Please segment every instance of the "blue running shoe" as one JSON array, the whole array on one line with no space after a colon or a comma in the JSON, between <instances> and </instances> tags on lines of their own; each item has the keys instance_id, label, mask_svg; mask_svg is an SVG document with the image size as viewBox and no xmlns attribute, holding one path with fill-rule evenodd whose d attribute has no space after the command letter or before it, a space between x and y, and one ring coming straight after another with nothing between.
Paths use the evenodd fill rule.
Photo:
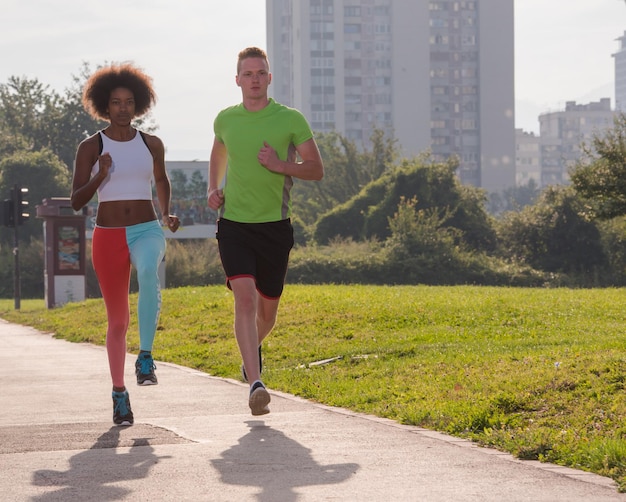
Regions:
<instances>
[{"instance_id":1,"label":"blue running shoe","mask_svg":"<svg viewBox=\"0 0 626 502\"><path fill-rule=\"evenodd\" d=\"M135 371L137 379L137 385L155 385L158 383L157 378L154 372L156 368L152 356L150 352L140 352L140 353L135 364Z\"/></svg>"},{"instance_id":2,"label":"blue running shoe","mask_svg":"<svg viewBox=\"0 0 626 502\"><path fill-rule=\"evenodd\" d=\"M134 419L130 404L128 391L120 392L112 391L113 407L113 420L116 425L125 426L133 425Z\"/></svg>"}]
</instances>

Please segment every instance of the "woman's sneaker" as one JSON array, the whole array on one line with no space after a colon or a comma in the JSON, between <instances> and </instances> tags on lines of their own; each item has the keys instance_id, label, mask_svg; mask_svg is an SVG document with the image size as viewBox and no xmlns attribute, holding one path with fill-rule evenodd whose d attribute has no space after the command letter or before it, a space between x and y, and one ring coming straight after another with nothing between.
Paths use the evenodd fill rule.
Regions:
<instances>
[{"instance_id":1,"label":"woman's sneaker","mask_svg":"<svg viewBox=\"0 0 626 502\"><path fill-rule=\"evenodd\" d=\"M130 405L128 392L126 391L120 392L112 391L113 407L113 420L116 425L125 426L133 425L134 419Z\"/></svg>"},{"instance_id":2,"label":"woman's sneaker","mask_svg":"<svg viewBox=\"0 0 626 502\"><path fill-rule=\"evenodd\" d=\"M150 352L140 352L140 353L135 364L135 371L137 379L137 385L155 385L158 383L157 378L154 372L156 368L152 356Z\"/></svg>"},{"instance_id":3,"label":"woman's sneaker","mask_svg":"<svg viewBox=\"0 0 626 502\"><path fill-rule=\"evenodd\" d=\"M249 405L252 415L257 416L266 414L270 412L268 405L271 399L270 395L261 381L258 380L251 386L249 400Z\"/></svg>"}]
</instances>

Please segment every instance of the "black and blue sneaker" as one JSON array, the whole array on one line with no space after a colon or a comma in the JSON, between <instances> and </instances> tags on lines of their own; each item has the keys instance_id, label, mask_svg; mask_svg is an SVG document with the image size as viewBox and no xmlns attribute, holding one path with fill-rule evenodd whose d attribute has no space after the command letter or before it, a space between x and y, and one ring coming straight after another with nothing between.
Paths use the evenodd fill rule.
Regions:
<instances>
[{"instance_id":1,"label":"black and blue sneaker","mask_svg":"<svg viewBox=\"0 0 626 502\"><path fill-rule=\"evenodd\" d=\"M154 372L156 368L154 361L150 352L140 352L140 353L135 364L135 371L137 379L137 385L155 385L158 383L157 378Z\"/></svg>"},{"instance_id":2,"label":"black and blue sneaker","mask_svg":"<svg viewBox=\"0 0 626 502\"><path fill-rule=\"evenodd\" d=\"M249 401L249 405L252 415L257 416L267 414L270 412L268 405L271 399L270 395L263 383L259 379L253 383L250 389Z\"/></svg>"},{"instance_id":3,"label":"black and blue sneaker","mask_svg":"<svg viewBox=\"0 0 626 502\"><path fill-rule=\"evenodd\" d=\"M258 349L259 359L259 367L261 373L263 368L262 357L262 352L261 347L260 345ZM241 375L242 379L244 382L248 382L248 380L244 365L242 363L241 368Z\"/></svg>"},{"instance_id":4,"label":"black and blue sneaker","mask_svg":"<svg viewBox=\"0 0 626 502\"><path fill-rule=\"evenodd\" d=\"M120 392L112 391L113 407L113 420L116 425L125 426L133 425L134 419L130 404L128 391Z\"/></svg>"}]
</instances>

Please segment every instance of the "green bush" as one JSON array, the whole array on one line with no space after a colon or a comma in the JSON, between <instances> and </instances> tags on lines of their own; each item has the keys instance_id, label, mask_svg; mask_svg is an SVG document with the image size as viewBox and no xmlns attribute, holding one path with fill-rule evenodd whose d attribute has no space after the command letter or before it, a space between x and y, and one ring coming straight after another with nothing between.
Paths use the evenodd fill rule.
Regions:
<instances>
[{"instance_id":1,"label":"green bush","mask_svg":"<svg viewBox=\"0 0 626 502\"><path fill-rule=\"evenodd\" d=\"M165 260L166 266L166 274L165 281L167 287L200 286L223 283L225 279L220 259L216 239L201 239L184 241L171 239L168 243Z\"/></svg>"}]
</instances>

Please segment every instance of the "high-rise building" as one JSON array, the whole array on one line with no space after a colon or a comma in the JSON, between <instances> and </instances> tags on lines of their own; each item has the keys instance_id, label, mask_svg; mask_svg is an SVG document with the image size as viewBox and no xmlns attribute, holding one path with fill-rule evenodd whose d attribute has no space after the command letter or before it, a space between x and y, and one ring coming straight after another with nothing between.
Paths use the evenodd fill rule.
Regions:
<instances>
[{"instance_id":1,"label":"high-rise building","mask_svg":"<svg viewBox=\"0 0 626 502\"><path fill-rule=\"evenodd\" d=\"M541 140L539 136L531 132L527 132L520 129L516 129L516 161L515 165L516 177L516 186L523 186L528 185L532 180L536 187L541 187L541 168L542 164L541 157Z\"/></svg>"},{"instance_id":2,"label":"high-rise building","mask_svg":"<svg viewBox=\"0 0 626 502\"><path fill-rule=\"evenodd\" d=\"M566 102L565 110L545 113L539 116L542 171L541 185L567 184L570 180L569 175L570 168L574 167L581 157L581 145L592 140L597 135L601 135L613 125L615 113L611 109L610 98L603 98L599 101L586 104L578 104L573 101Z\"/></svg>"},{"instance_id":3,"label":"high-rise building","mask_svg":"<svg viewBox=\"0 0 626 502\"><path fill-rule=\"evenodd\" d=\"M615 77L615 110L621 112L626 112L626 31L624 35L618 38L619 46L619 50L613 55L614 59Z\"/></svg>"},{"instance_id":4,"label":"high-rise building","mask_svg":"<svg viewBox=\"0 0 626 502\"><path fill-rule=\"evenodd\" d=\"M267 46L273 77L270 92L277 101L298 108L307 116L314 130L322 132L337 131L358 145L365 145L374 128L383 129L397 139L404 155L411 156L430 150L435 161L457 156L460 162L458 174L462 182L496 191L515 185L514 69L513 0L268 0L266 4L267 18Z\"/></svg>"}]
</instances>

